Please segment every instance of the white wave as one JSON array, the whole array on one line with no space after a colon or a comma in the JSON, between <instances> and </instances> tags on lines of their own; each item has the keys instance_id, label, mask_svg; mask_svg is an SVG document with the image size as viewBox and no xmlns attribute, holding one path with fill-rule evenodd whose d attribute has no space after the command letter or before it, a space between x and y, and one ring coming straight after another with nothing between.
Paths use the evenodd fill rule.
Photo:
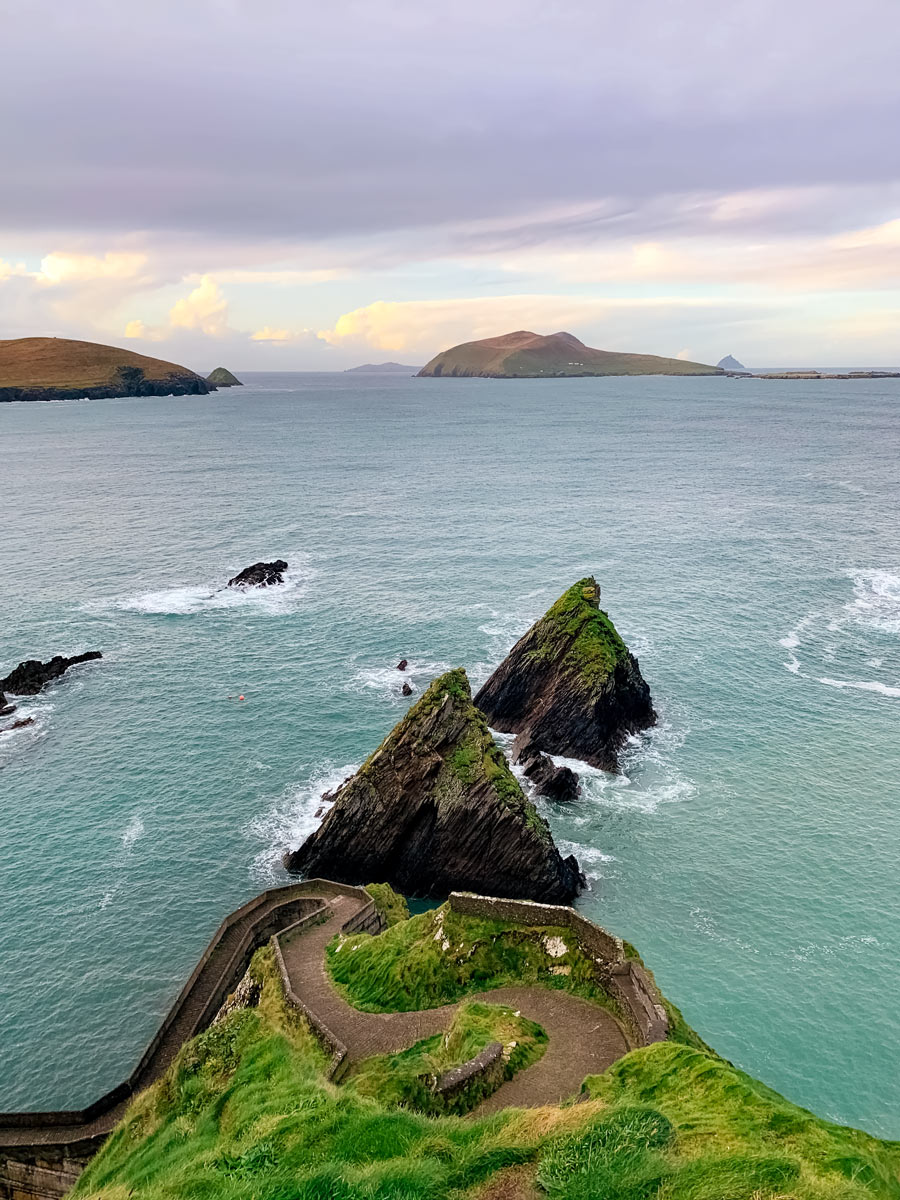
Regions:
<instances>
[{"instance_id":1,"label":"white wave","mask_svg":"<svg viewBox=\"0 0 900 1200\"><path fill-rule=\"evenodd\" d=\"M883 570L864 570L850 573L855 597L847 610L856 623L889 634L900 634L900 575Z\"/></svg>"},{"instance_id":2,"label":"white wave","mask_svg":"<svg viewBox=\"0 0 900 1200\"><path fill-rule=\"evenodd\" d=\"M690 911L690 915L693 919L695 930L703 936L731 947L757 955L761 952L759 948L734 935L722 932L712 914L701 908L695 908Z\"/></svg>"},{"instance_id":3,"label":"white wave","mask_svg":"<svg viewBox=\"0 0 900 1200\"><path fill-rule=\"evenodd\" d=\"M849 954L862 955L872 948L884 949L883 944L873 935L846 935L827 943L813 942L800 945L791 952L791 957L799 963L817 959L840 957L845 957Z\"/></svg>"},{"instance_id":4,"label":"white wave","mask_svg":"<svg viewBox=\"0 0 900 1200\"><path fill-rule=\"evenodd\" d=\"M878 681L852 681L838 680L825 677L819 677L818 682L825 685L841 689L853 689L877 693L892 698L900 698L900 687L892 687Z\"/></svg>"},{"instance_id":5,"label":"white wave","mask_svg":"<svg viewBox=\"0 0 900 1200\"><path fill-rule=\"evenodd\" d=\"M0 769L20 754L33 748L47 735L55 705L44 697L13 697L11 703L16 704L16 711L0 719L0 766ZM33 723L23 727L12 729L14 722L33 718Z\"/></svg>"},{"instance_id":6,"label":"white wave","mask_svg":"<svg viewBox=\"0 0 900 1200\"><path fill-rule=\"evenodd\" d=\"M234 572L229 568L224 568L221 577L212 583L188 584L149 591L103 603L89 602L88 608L112 608L149 615L192 615L206 611L251 608L272 615L284 615L294 610L307 593L309 584L316 573L308 564L306 556L295 553L288 558L292 565L284 574L284 584L258 588L229 588L220 581Z\"/></svg>"},{"instance_id":7,"label":"white wave","mask_svg":"<svg viewBox=\"0 0 900 1200\"><path fill-rule=\"evenodd\" d=\"M135 814L132 818L121 836L121 843L123 850L127 855L132 850L134 845L143 835L145 831L144 823L140 814Z\"/></svg>"},{"instance_id":8,"label":"white wave","mask_svg":"<svg viewBox=\"0 0 900 1200\"><path fill-rule=\"evenodd\" d=\"M408 659L407 668L402 672L397 669L396 661L386 665L359 666L344 686L344 690L359 694L378 693L381 698L397 704L411 704L424 692L433 680L451 668L449 663L419 659ZM409 697L403 696L401 690L404 682L408 682L414 693Z\"/></svg>"},{"instance_id":9,"label":"white wave","mask_svg":"<svg viewBox=\"0 0 900 1200\"><path fill-rule=\"evenodd\" d=\"M252 862L250 871L253 881L267 884L284 882L283 855L288 849L296 848L317 828L330 806L322 799L323 793L332 792L349 776L355 773L360 764L347 764L342 766L327 763L319 765L306 782L288 787L268 809L250 822L245 831L249 838L261 845Z\"/></svg>"}]
</instances>

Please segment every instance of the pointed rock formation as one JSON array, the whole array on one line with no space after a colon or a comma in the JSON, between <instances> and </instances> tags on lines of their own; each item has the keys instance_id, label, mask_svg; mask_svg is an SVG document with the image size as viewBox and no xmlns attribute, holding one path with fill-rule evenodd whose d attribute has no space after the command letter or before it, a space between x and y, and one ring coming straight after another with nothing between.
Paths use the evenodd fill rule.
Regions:
<instances>
[{"instance_id":1,"label":"pointed rock formation","mask_svg":"<svg viewBox=\"0 0 900 1200\"><path fill-rule=\"evenodd\" d=\"M728 371L745 371L746 369L743 364L739 362L736 358L731 355L727 355L717 364L718 368Z\"/></svg>"},{"instance_id":2,"label":"pointed rock formation","mask_svg":"<svg viewBox=\"0 0 900 1200\"><path fill-rule=\"evenodd\" d=\"M378 879L409 895L444 897L453 890L568 904L584 884L575 858L561 858L547 826L523 792L473 703L466 673L458 668L435 680L357 773L342 785L320 827L296 850L285 855L284 863L290 871L352 883Z\"/></svg>"},{"instance_id":3,"label":"pointed rock formation","mask_svg":"<svg viewBox=\"0 0 900 1200\"><path fill-rule=\"evenodd\" d=\"M652 726L656 720L649 689L640 672L638 661L628 650L606 613L599 609L599 587L591 576L572 586L520 640L474 698L492 728L517 733L532 751L575 758L611 772L618 768L617 752L629 735Z\"/></svg>"},{"instance_id":4,"label":"pointed rock formation","mask_svg":"<svg viewBox=\"0 0 900 1200\"><path fill-rule=\"evenodd\" d=\"M102 659L102 654L98 651L91 651L68 658L58 654L46 663L35 660L28 660L21 663L8 675L0 681L0 698L5 691L15 695L36 695L50 682L64 674L70 667L84 662ZM12 710L4 707L4 713Z\"/></svg>"},{"instance_id":5,"label":"pointed rock formation","mask_svg":"<svg viewBox=\"0 0 900 1200\"><path fill-rule=\"evenodd\" d=\"M243 386L242 382L234 374L224 367L220 366L213 370L207 378L207 383L216 388L220 388L236 386Z\"/></svg>"}]
</instances>

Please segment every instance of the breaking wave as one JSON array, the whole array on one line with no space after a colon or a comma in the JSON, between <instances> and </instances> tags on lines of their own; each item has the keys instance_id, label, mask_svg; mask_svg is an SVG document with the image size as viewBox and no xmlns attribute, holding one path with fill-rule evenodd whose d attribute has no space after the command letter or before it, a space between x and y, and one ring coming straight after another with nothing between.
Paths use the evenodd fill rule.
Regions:
<instances>
[{"instance_id":1,"label":"breaking wave","mask_svg":"<svg viewBox=\"0 0 900 1200\"><path fill-rule=\"evenodd\" d=\"M294 553L288 557L292 564L285 574L283 584L270 587L252 588L229 588L220 581L233 574L232 568L225 568L215 581L150 590L97 605L94 601L89 607L111 608L148 615L192 615L209 611L250 608L259 612L275 616L288 614L296 609L307 593L309 585L316 573L308 564L305 556Z\"/></svg>"},{"instance_id":2,"label":"breaking wave","mask_svg":"<svg viewBox=\"0 0 900 1200\"><path fill-rule=\"evenodd\" d=\"M337 766L329 761L317 766L305 782L288 786L266 812L251 821L245 830L246 835L259 846L249 869L253 882L267 885L285 882L287 876L282 864L282 857L286 850L296 848L317 828L330 806L322 800L323 793L334 791L349 776L355 773L360 763Z\"/></svg>"},{"instance_id":3,"label":"breaking wave","mask_svg":"<svg viewBox=\"0 0 900 1200\"><path fill-rule=\"evenodd\" d=\"M377 693L380 698L398 706L414 703L436 677L451 669L448 663L423 659L409 659L407 667L403 672L399 671L395 662L390 665L359 666L344 686L345 691L360 694ZM405 681L412 687L412 695L408 697L402 695L401 689Z\"/></svg>"}]
</instances>

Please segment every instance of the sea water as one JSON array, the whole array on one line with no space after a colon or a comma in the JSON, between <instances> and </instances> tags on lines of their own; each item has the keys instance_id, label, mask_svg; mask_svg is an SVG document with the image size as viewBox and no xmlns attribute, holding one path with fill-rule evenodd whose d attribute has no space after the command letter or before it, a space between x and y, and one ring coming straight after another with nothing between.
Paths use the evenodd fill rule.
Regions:
<instances>
[{"instance_id":1,"label":"sea water","mask_svg":"<svg viewBox=\"0 0 900 1200\"><path fill-rule=\"evenodd\" d=\"M478 685L532 622L577 578L595 572L609 613L639 659L661 717L656 729L628 745L619 776L587 769L581 799L562 808L541 803L562 849L576 852L591 880L582 911L636 944L685 1018L724 1056L820 1115L900 1138L900 891L900 526L897 519L900 382L796 382L666 378L544 381L425 380L334 375L248 375L246 387L204 397L0 405L3 520L0 524L0 676L23 658L100 649L105 655L19 707L35 724L0 738L0 1109L84 1105L130 1070L224 914L263 888L286 881L279 857L316 826L319 796L357 766L406 710L395 663L407 657L416 696L439 671L462 664ZM229 577L252 561L282 556L291 564L284 588L243 593L221 590Z\"/></svg>"}]
</instances>

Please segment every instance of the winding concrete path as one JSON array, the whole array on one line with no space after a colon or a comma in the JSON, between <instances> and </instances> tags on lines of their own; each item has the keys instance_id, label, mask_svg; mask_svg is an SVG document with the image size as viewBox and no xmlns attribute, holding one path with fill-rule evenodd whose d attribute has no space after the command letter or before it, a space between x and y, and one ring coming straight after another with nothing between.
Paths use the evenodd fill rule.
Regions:
<instances>
[{"instance_id":1,"label":"winding concrete path","mask_svg":"<svg viewBox=\"0 0 900 1200\"><path fill-rule=\"evenodd\" d=\"M538 986L514 986L468 995L464 999L506 1004L542 1026L549 1038L545 1052L539 1060L500 1087L475 1111L479 1116L511 1106L528 1107L555 1104L578 1093L585 1076L601 1072L631 1049L617 1023L609 1013L588 1001L564 992ZM294 992L347 1048L351 1064L373 1055L398 1052L422 1039L446 1031L460 1002L426 1010L383 1014L363 1012L351 1006L333 985L325 964L325 947L361 906L351 897L328 898L333 915L325 922L280 941L283 960Z\"/></svg>"}]
</instances>

